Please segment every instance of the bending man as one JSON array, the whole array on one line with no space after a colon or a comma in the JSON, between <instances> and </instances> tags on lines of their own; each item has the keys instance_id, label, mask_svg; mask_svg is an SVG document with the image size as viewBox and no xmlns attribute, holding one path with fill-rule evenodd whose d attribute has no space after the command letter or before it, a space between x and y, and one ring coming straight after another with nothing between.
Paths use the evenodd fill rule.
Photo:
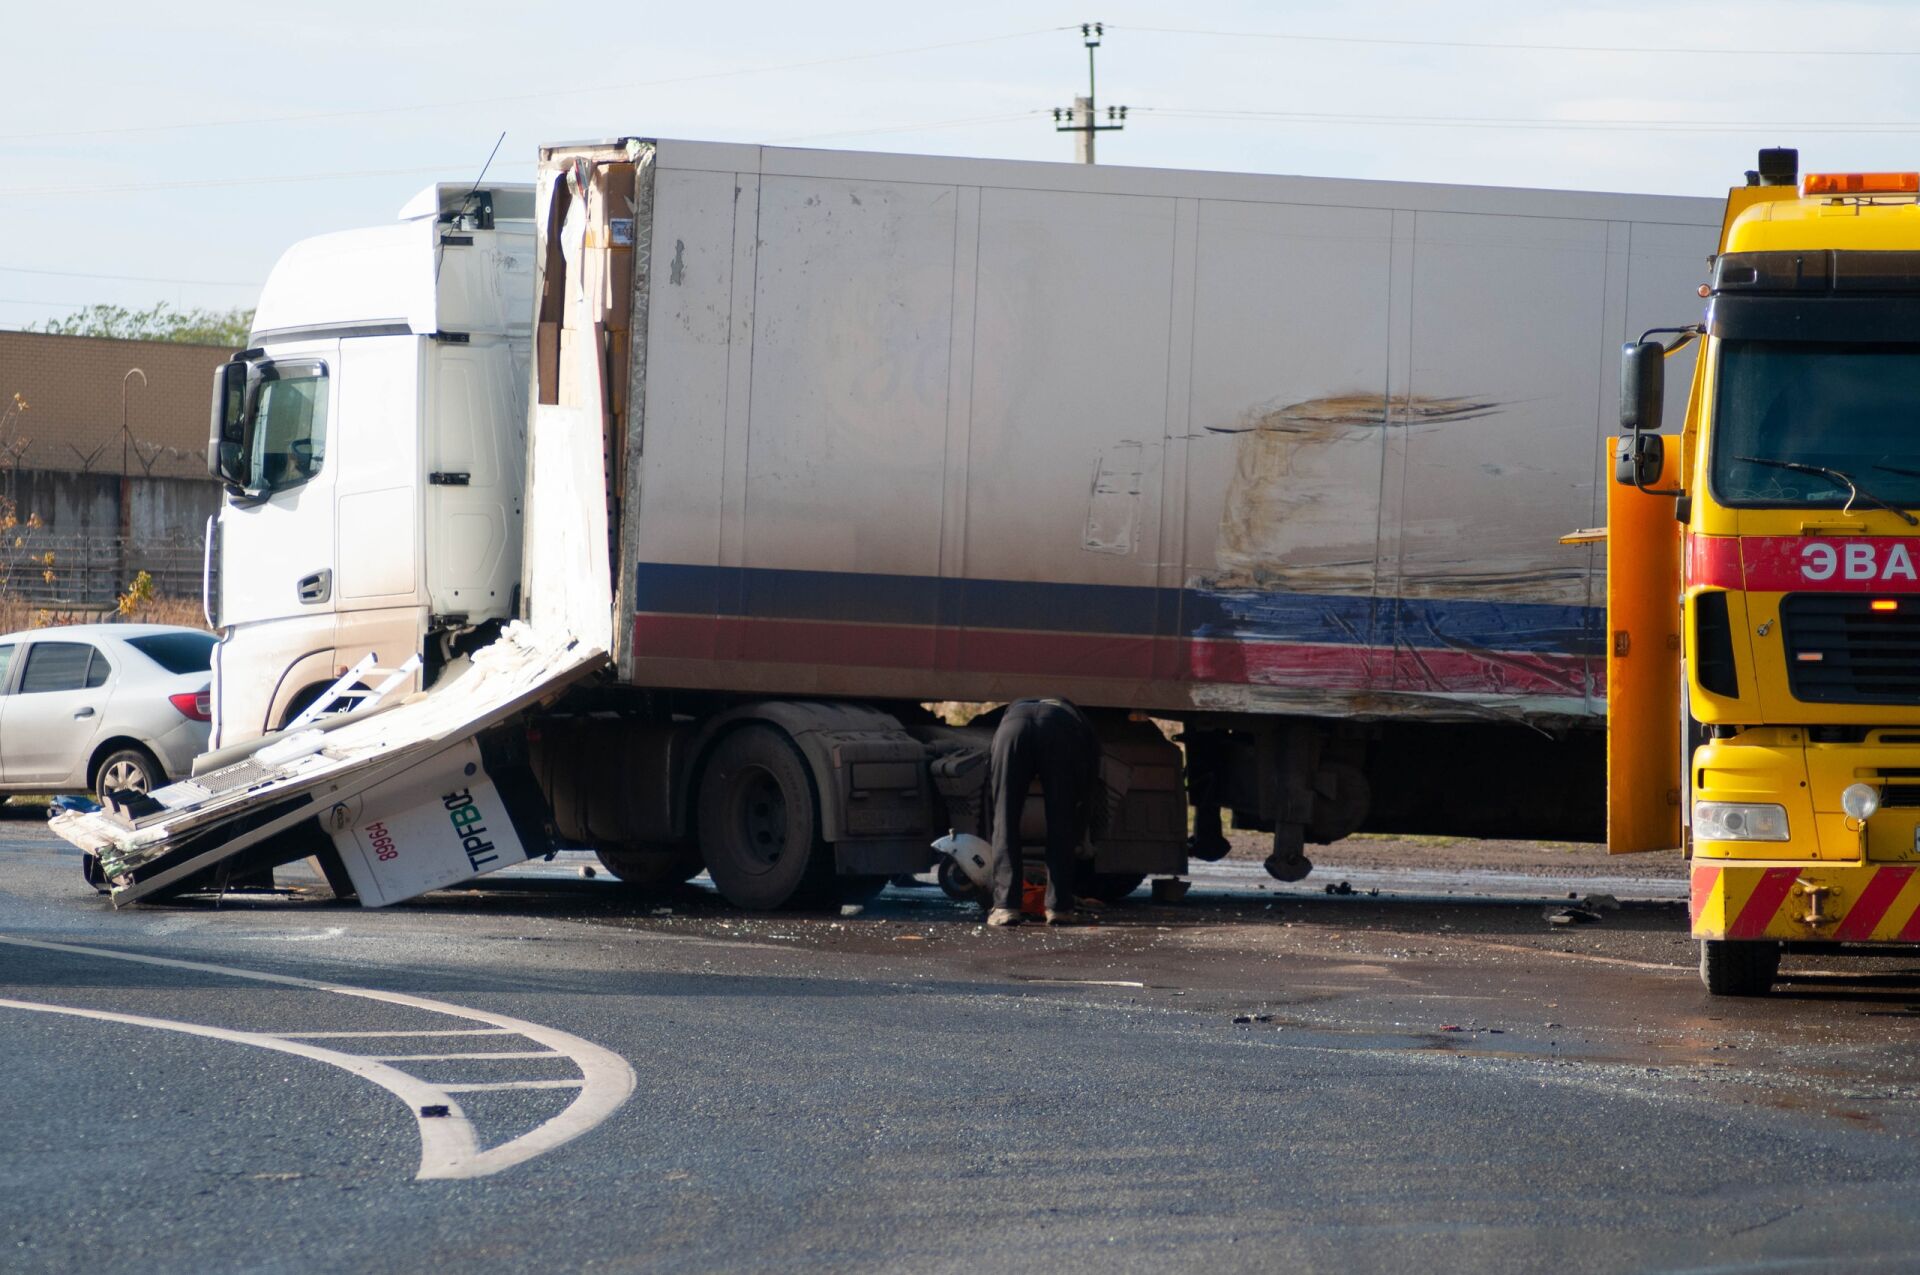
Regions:
<instances>
[{"instance_id":1,"label":"bending man","mask_svg":"<svg viewBox=\"0 0 1920 1275\"><path fill-rule=\"evenodd\" d=\"M993 821L993 901L987 924L1001 927L1020 923L1023 882L1020 830L1021 813L1031 784L1037 776L1043 792L1046 827L1045 855L1048 871L1045 911L1048 924L1070 924L1076 921L1074 882L1078 867L1077 849L1086 835L1098 795L1101 748L1090 723L1076 707L1063 699L1018 700L1007 707L993 738L991 750L991 790Z\"/></svg>"}]
</instances>

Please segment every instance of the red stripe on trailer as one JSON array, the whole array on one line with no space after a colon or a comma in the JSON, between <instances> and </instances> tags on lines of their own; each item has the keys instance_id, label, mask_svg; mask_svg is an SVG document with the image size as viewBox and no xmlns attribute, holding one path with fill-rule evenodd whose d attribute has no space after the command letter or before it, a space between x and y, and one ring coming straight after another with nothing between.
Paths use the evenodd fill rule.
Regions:
<instances>
[{"instance_id":1,"label":"red stripe on trailer","mask_svg":"<svg viewBox=\"0 0 1920 1275\"><path fill-rule=\"evenodd\" d=\"M1834 933L1834 939L1842 941L1862 941L1870 938L1875 928L1891 907L1914 870L1910 867L1883 867L1876 872Z\"/></svg>"},{"instance_id":2,"label":"red stripe on trailer","mask_svg":"<svg viewBox=\"0 0 1920 1275\"><path fill-rule=\"evenodd\" d=\"M1728 928L1728 938L1756 938L1763 935L1776 912L1785 900L1799 874L1797 868L1773 868L1764 872L1737 917Z\"/></svg>"}]
</instances>

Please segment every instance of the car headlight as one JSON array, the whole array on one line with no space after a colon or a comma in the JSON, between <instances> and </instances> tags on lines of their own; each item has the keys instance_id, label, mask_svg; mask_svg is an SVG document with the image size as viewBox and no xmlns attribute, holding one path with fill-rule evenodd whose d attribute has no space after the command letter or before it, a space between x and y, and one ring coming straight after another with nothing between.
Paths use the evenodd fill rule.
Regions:
<instances>
[{"instance_id":1,"label":"car headlight","mask_svg":"<svg viewBox=\"0 0 1920 1275\"><path fill-rule=\"evenodd\" d=\"M1881 804L1880 792L1870 784L1855 783L1846 787L1841 794L1841 804L1844 812L1854 820L1863 822L1877 812Z\"/></svg>"},{"instance_id":2,"label":"car headlight","mask_svg":"<svg viewBox=\"0 0 1920 1275\"><path fill-rule=\"evenodd\" d=\"M1787 841L1789 837L1787 814L1783 806L1768 804L1697 801L1694 806L1693 832L1696 839L1714 841Z\"/></svg>"}]
</instances>

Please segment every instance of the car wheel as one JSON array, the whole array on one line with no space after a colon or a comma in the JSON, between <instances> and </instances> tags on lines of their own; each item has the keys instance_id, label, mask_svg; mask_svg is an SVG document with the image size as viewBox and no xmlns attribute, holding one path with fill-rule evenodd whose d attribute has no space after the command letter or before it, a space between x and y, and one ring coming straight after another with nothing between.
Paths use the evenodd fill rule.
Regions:
<instances>
[{"instance_id":1,"label":"car wheel","mask_svg":"<svg viewBox=\"0 0 1920 1275\"><path fill-rule=\"evenodd\" d=\"M117 750L104 757L94 771L92 786L94 794L102 797L110 791L152 792L166 783L164 772L155 758L143 748L132 747Z\"/></svg>"}]
</instances>

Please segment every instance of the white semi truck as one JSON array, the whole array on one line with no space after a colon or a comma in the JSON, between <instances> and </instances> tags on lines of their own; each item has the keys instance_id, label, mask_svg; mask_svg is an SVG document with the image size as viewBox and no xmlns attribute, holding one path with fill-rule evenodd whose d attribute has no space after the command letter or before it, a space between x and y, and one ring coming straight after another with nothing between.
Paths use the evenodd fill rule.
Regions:
<instances>
[{"instance_id":1,"label":"white semi truck","mask_svg":"<svg viewBox=\"0 0 1920 1275\"><path fill-rule=\"evenodd\" d=\"M221 632L213 709L226 750L281 729L346 669L416 657L426 698L512 618L607 665L516 726L552 832L595 847L621 877L658 884L706 869L736 904L766 908L926 866L933 836L977 828L985 723L949 728L923 706L1063 694L1089 708L1118 767L1119 812L1091 867L1108 894L1224 849L1219 816L1272 832L1275 875L1303 874L1306 846L1362 830L1599 838L1603 819L1604 624L1599 554L1556 544L1567 528L1598 520L1600 459L1616 415L1615 350L1689 305L1720 224L1717 201L849 153L625 138L542 149L535 187L437 187L408 206L399 225L324 237L291 248L262 293L252 346L219 374L211 463L229 491L210 542L209 606ZM1181 723L1187 767L1155 728L1147 715Z\"/></svg>"}]
</instances>

